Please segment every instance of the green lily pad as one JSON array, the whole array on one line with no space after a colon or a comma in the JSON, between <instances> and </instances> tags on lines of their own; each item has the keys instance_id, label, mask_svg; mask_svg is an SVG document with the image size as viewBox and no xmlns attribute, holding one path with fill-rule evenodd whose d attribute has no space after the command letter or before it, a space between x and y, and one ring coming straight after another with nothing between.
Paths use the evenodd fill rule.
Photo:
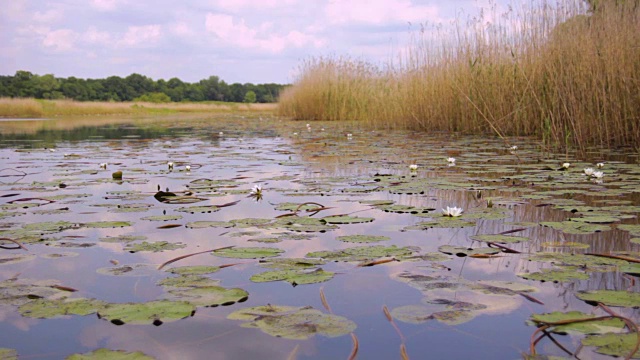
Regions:
<instances>
[{"instance_id":1,"label":"green lily pad","mask_svg":"<svg viewBox=\"0 0 640 360\"><path fill-rule=\"evenodd\" d=\"M8 348L0 348L0 359L3 360L18 360L18 355L17 350Z\"/></svg>"},{"instance_id":2,"label":"green lily pad","mask_svg":"<svg viewBox=\"0 0 640 360\"><path fill-rule=\"evenodd\" d=\"M29 302L35 299L45 298L50 299L57 299L67 297L70 292L58 289L59 282L55 280L38 280L28 279L11 279L0 281L0 305L21 305Z\"/></svg>"},{"instance_id":3,"label":"green lily pad","mask_svg":"<svg viewBox=\"0 0 640 360\"><path fill-rule=\"evenodd\" d=\"M328 216L321 219L327 222L325 223L332 224L349 224L366 223L374 221L374 218L364 217L359 217L343 215L337 216Z\"/></svg>"},{"instance_id":4,"label":"green lily pad","mask_svg":"<svg viewBox=\"0 0 640 360\"><path fill-rule=\"evenodd\" d=\"M223 257L231 258L254 259L262 258L275 257L279 256L284 250L274 248L258 247L235 247L233 248L219 250L211 252L212 255Z\"/></svg>"},{"instance_id":5,"label":"green lily pad","mask_svg":"<svg viewBox=\"0 0 640 360\"><path fill-rule=\"evenodd\" d=\"M299 232L319 232L323 233L327 231L336 229L339 227L334 224L328 224L325 220L307 217L290 216L290 217L281 218L276 220L275 226L279 226L284 228L288 230Z\"/></svg>"},{"instance_id":6,"label":"green lily pad","mask_svg":"<svg viewBox=\"0 0 640 360\"><path fill-rule=\"evenodd\" d=\"M320 258L331 261L362 261L378 259L384 257L398 257L411 255L417 249L408 247L397 247L393 245L388 247L382 246L367 246L355 247L333 251L320 251L308 253L305 257L314 258Z\"/></svg>"},{"instance_id":7,"label":"green lily pad","mask_svg":"<svg viewBox=\"0 0 640 360\"><path fill-rule=\"evenodd\" d=\"M403 230L427 230L431 228L456 228L471 227L476 225L475 221L470 221L460 217L439 216L441 217L435 217L429 221L425 221L417 223L417 224L405 227Z\"/></svg>"},{"instance_id":8,"label":"green lily pad","mask_svg":"<svg viewBox=\"0 0 640 360\"><path fill-rule=\"evenodd\" d=\"M575 266L580 266L586 271L614 271L616 267L627 264L627 262L623 260L580 254L545 252L540 252L529 257L531 261L549 262L556 265Z\"/></svg>"},{"instance_id":9,"label":"green lily pad","mask_svg":"<svg viewBox=\"0 0 640 360\"><path fill-rule=\"evenodd\" d=\"M640 263L628 263L630 264L623 265L619 267L619 271L635 276L640 276Z\"/></svg>"},{"instance_id":10,"label":"green lily pad","mask_svg":"<svg viewBox=\"0 0 640 360\"><path fill-rule=\"evenodd\" d=\"M358 243L365 243L378 242L383 241L390 240L390 237L386 236L366 235L348 235L346 236L340 236L336 237L337 240L345 242Z\"/></svg>"},{"instance_id":11,"label":"green lily pad","mask_svg":"<svg viewBox=\"0 0 640 360\"><path fill-rule=\"evenodd\" d=\"M69 356L64 359L69 360L153 360L154 358L147 355L139 351L133 352L129 352L122 350L113 350L102 348L87 353L81 354L74 354Z\"/></svg>"},{"instance_id":12,"label":"green lily pad","mask_svg":"<svg viewBox=\"0 0 640 360\"><path fill-rule=\"evenodd\" d=\"M593 291L580 291L576 293L576 297L590 304L596 305L598 303L602 303L609 306L640 308L640 293L626 291L604 290L595 290Z\"/></svg>"},{"instance_id":13,"label":"green lily pad","mask_svg":"<svg viewBox=\"0 0 640 360\"><path fill-rule=\"evenodd\" d=\"M618 357L624 357L629 355L634 348L637 342L637 334L633 333L627 334L609 334L588 336L582 340L582 345L587 346L592 346L596 347L596 352L607 355ZM640 352L636 352L633 356L634 359L640 358Z\"/></svg>"},{"instance_id":14,"label":"green lily pad","mask_svg":"<svg viewBox=\"0 0 640 360\"><path fill-rule=\"evenodd\" d=\"M149 216L141 218L141 220L154 221L171 221L178 220L182 219L182 216L178 215L159 215L155 216Z\"/></svg>"},{"instance_id":15,"label":"green lily pad","mask_svg":"<svg viewBox=\"0 0 640 360\"><path fill-rule=\"evenodd\" d=\"M435 320L450 325L458 325L469 321L475 318L478 314L478 310L486 309L486 306L481 304L474 304L466 302L441 299L436 299L432 300L427 300L428 306L422 305L409 305L395 308L391 311L391 315L398 320L409 323L418 324L423 323L429 320Z\"/></svg>"},{"instance_id":16,"label":"green lily pad","mask_svg":"<svg viewBox=\"0 0 640 360\"><path fill-rule=\"evenodd\" d=\"M212 227L230 228L235 226L235 224L229 222L221 221L197 221L193 222L190 222L186 224L185 225L186 228L196 229Z\"/></svg>"},{"instance_id":17,"label":"green lily pad","mask_svg":"<svg viewBox=\"0 0 640 360\"><path fill-rule=\"evenodd\" d=\"M111 267L105 267L97 269L97 273L104 275L119 276L131 276L135 277L140 276L149 276L155 274L156 270L155 266L148 264L133 264L129 265L122 265Z\"/></svg>"},{"instance_id":18,"label":"green lily pad","mask_svg":"<svg viewBox=\"0 0 640 360\"><path fill-rule=\"evenodd\" d=\"M123 227L132 226L132 223L127 221L101 221L97 222L91 222L82 224L83 227L94 228L116 228Z\"/></svg>"},{"instance_id":19,"label":"green lily pad","mask_svg":"<svg viewBox=\"0 0 640 360\"><path fill-rule=\"evenodd\" d=\"M40 318L53 318L68 315L76 315L83 316L95 313L102 307L106 305L105 302L93 299L79 298L65 299L36 299L20 306L19 311L23 317Z\"/></svg>"},{"instance_id":20,"label":"green lily pad","mask_svg":"<svg viewBox=\"0 0 640 360\"><path fill-rule=\"evenodd\" d=\"M221 269L219 266L184 266L172 268L168 270L170 273L182 275L199 275L215 273Z\"/></svg>"},{"instance_id":21,"label":"green lily pad","mask_svg":"<svg viewBox=\"0 0 640 360\"><path fill-rule=\"evenodd\" d=\"M625 323L621 319L615 318L603 320L584 322L555 326L551 328L552 332L562 334L571 333L594 334L616 333L624 331ZM560 321L584 319L591 318L595 318L596 316L592 314L588 314L577 311L572 311L568 312L557 312L542 314L533 314L530 321L539 326L544 325L544 322L556 322Z\"/></svg>"},{"instance_id":22,"label":"green lily pad","mask_svg":"<svg viewBox=\"0 0 640 360\"><path fill-rule=\"evenodd\" d=\"M249 297L249 293L242 289L238 288L227 288L215 285L213 286L200 286L183 288L183 287L170 290L168 292L170 298L174 299L187 301L198 306L210 307L227 306L240 302L246 301Z\"/></svg>"},{"instance_id":23,"label":"green lily pad","mask_svg":"<svg viewBox=\"0 0 640 360\"><path fill-rule=\"evenodd\" d=\"M326 271L320 268L314 269L283 270L270 271L252 275L250 280L258 283L262 282L281 281L286 281L290 283L294 286L306 284L318 283L327 281L333 278L334 274L335 273Z\"/></svg>"},{"instance_id":24,"label":"green lily pad","mask_svg":"<svg viewBox=\"0 0 640 360\"><path fill-rule=\"evenodd\" d=\"M180 275L182 276L164 278L158 282L158 285L168 288L189 288L200 287L219 286L220 282L219 280L215 280L210 278L196 275Z\"/></svg>"},{"instance_id":25,"label":"green lily pad","mask_svg":"<svg viewBox=\"0 0 640 360\"><path fill-rule=\"evenodd\" d=\"M326 261L319 259L297 258L271 258L259 261L260 266L267 268L273 268L283 270L288 270L303 269L314 268L318 266L326 264Z\"/></svg>"},{"instance_id":26,"label":"green lily pad","mask_svg":"<svg viewBox=\"0 0 640 360\"><path fill-rule=\"evenodd\" d=\"M137 241L146 240L147 238L146 236L124 235L119 235L117 236L107 236L99 239L100 241L114 243L127 243Z\"/></svg>"},{"instance_id":27,"label":"green lily pad","mask_svg":"<svg viewBox=\"0 0 640 360\"><path fill-rule=\"evenodd\" d=\"M446 254L455 255L459 257L462 257L476 255L492 255L500 253L500 249L492 248L469 248L457 246L447 245L443 245L438 248L438 252L439 251Z\"/></svg>"},{"instance_id":28,"label":"green lily pad","mask_svg":"<svg viewBox=\"0 0 640 360\"><path fill-rule=\"evenodd\" d=\"M111 322L117 325L128 324L152 324L158 326L165 322L170 322L192 316L196 309L194 305L185 301L178 301L160 300L143 303L134 303L108 304L98 311L98 317Z\"/></svg>"},{"instance_id":29,"label":"green lily pad","mask_svg":"<svg viewBox=\"0 0 640 360\"><path fill-rule=\"evenodd\" d=\"M478 241L486 242L501 243L503 244L508 243L517 243L525 241L529 241L529 238L523 237L494 234L496 235L491 235L485 234L487 235L475 235L470 237L470 239Z\"/></svg>"},{"instance_id":30,"label":"green lily pad","mask_svg":"<svg viewBox=\"0 0 640 360\"><path fill-rule=\"evenodd\" d=\"M561 268L555 269L543 269L539 272L527 273L521 273L517 275L525 279L540 281L542 282L551 281L555 283L562 282L567 282L575 280L585 280L589 279L589 275L583 272L579 271L579 268L566 266Z\"/></svg>"},{"instance_id":31,"label":"green lily pad","mask_svg":"<svg viewBox=\"0 0 640 360\"><path fill-rule=\"evenodd\" d=\"M221 209L217 206L213 205L206 205L204 206L199 206L183 207L176 209L176 211L189 213L193 214L198 213L211 213L219 211Z\"/></svg>"},{"instance_id":32,"label":"green lily pad","mask_svg":"<svg viewBox=\"0 0 640 360\"><path fill-rule=\"evenodd\" d=\"M569 221L557 222L540 222L540 225L547 227L549 227L567 234L588 234L605 231L611 230L611 227L606 225L592 224L567 220Z\"/></svg>"},{"instance_id":33,"label":"green lily pad","mask_svg":"<svg viewBox=\"0 0 640 360\"><path fill-rule=\"evenodd\" d=\"M180 243L170 243L166 241L150 242L143 241L145 242L139 243L127 244L123 250L133 253L143 251L159 252L184 248L188 245Z\"/></svg>"},{"instance_id":34,"label":"green lily pad","mask_svg":"<svg viewBox=\"0 0 640 360\"><path fill-rule=\"evenodd\" d=\"M298 307L268 305L262 306L247 308L236 311L228 315L227 319L249 321L242 324L242 327L257 328L269 335L281 338L302 340L307 339L317 334L329 337L336 337L348 334L352 332L357 328L355 323L343 317L330 314L325 314L318 310L308 307Z\"/></svg>"}]
</instances>

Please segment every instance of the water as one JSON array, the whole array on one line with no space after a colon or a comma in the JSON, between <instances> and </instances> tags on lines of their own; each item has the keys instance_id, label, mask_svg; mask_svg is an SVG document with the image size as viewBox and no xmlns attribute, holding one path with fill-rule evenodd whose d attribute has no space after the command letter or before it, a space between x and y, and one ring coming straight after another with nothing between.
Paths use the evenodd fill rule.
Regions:
<instances>
[{"instance_id":1,"label":"water","mask_svg":"<svg viewBox=\"0 0 640 360\"><path fill-rule=\"evenodd\" d=\"M527 274L568 267L529 258L536 253L602 253L638 257L637 231L619 225L638 224L640 171L636 154L594 150L585 158L541 152L535 139L516 138L507 140L394 131L370 131L348 123L305 123L237 115L217 115L206 118L45 120L0 122L0 216L0 237L15 239L29 250L0 249L0 332L0 347L15 349L21 358L60 358L101 348L142 352L157 359L321 359L350 357L357 337L359 359L398 359L403 346L409 358L465 358L512 359L529 353L530 338L536 328L526 323L532 314L577 310L602 316L603 310L590 306L575 296L578 291L604 289L637 292L638 284L617 265L572 267L569 272L584 277L555 282L526 280ZM119 326L96 315L68 315L42 319L21 315L20 305L35 300L11 298L10 281L32 285L43 279L78 291L61 291L50 297L88 298L110 303L139 303L172 298L160 280L178 277L167 270L188 265L218 266L233 264L203 277L219 281L218 286L246 291L249 298L224 306L196 306L195 314L179 320L163 318L162 325L125 323ZM378 254L362 261L330 261L307 270L336 273L329 281L294 286L287 281L253 282L250 277L268 270L259 259L240 259L201 254L185 258L157 270L159 264L183 255L229 246L277 248L284 251L278 258L304 258L311 252L347 249L359 246L407 247L411 256ZM269 304L274 306L311 307L327 315L331 313L356 327L353 331L311 336L321 326L306 317L295 325L293 334L309 332L309 339L277 337L245 321L226 318L235 311ZM473 240L473 236L511 231L525 242L500 244L519 252L474 257L443 254L443 244L459 247L455 252L488 247L486 242ZM366 222L339 224L321 231L284 226L289 217L319 218L347 214ZM176 250L128 252L127 243L108 241L121 236L145 237L129 243L162 242L184 246ZM581 223L600 226L596 232L581 227L560 231L551 224L596 213L615 218ZM201 201L191 204L164 203L153 198L157 191L190 192ZM59 221L72 225L58 233L16 233L27 224ZM464 227L441 225L441 207L462 207ZM546 337L535 347L539 354L569 356ZM345 235L383 235L383 241L362 244L340 241ZM555 340L574 352L584 335L553 335ZM587 177L581 169L605 161L603 182ZM287 202L324 208L317 213L277 210ZM182 207L232 204L207 213L178 212ZM131 276L105 275L103 271L128 265L140 269ZM611 307L617 313L637 322L639 313L631 307ZM82 224L109 221L131 222L122 227L94 228ZM488 291L487 281L503 289L513 282L523 287L497 294ZM604 358L587 347L580 350L580 358ZM262 199L247 196L256 183L263 187ZM262 226L243 225L240 219L264 219ZM36 255L31 261L6 262L19 255ZM154 222L143 217L174 215L172 220ZM212 227L193 228L202 221L224 222ZM115 170L123 171L123 181L111 179ZM404 208L383 208L381 200ZM572 163L568 171L560 171L562 162ZM544 305L529 300L517 292L534 297ZM518 145L516 154L509 152L509 145ZM449 166L447 157L456 157L455 165ZM378 259L374 266L358 266ZM261 242L276 237L280 243ZM1 246L16 247L5 240ZM409 164L420 166L413 173ZM174 294L188 291L180 287Z\"/></svg>"}]
</instances>

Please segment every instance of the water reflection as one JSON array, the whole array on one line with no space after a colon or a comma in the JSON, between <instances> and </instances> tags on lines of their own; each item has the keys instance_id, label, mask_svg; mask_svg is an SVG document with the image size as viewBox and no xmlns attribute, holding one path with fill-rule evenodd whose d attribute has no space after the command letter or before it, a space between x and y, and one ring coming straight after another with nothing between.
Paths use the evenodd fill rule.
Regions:
<instances>
[{"instance_id":1,"label":"water reflection","mask_svg":"<svg viewBox=\"0 0 640 360\"><path fill-rule=\"evenodd\" d=\"M0 156L3 160L2 194L20 194L2 199L2 229L9 231L30 223L61 221L77 224L99 221L132 221L132 226L102 229L76 226L25 245L39 258L29 262L0 265L0 279L54 279L79 291L71 296L93 298L111 302L140 302L161 299L166 291L156 283L172 274L155 270L143 276L111 276L98 273L97 269L119 265L150 264L150 268L179 256L227 246L264 246L282 249L286 258L301 258L313 251L346 249L358 245L335 240L338 236L365 234L388 236L385 246L419 246L421 254L436 252L441 245L472 247L486 246L470 237L521 228L516 234L530 240L506 245L522 254L504 254L491 258L450 257L447 261L404 261L369 267L356 267L354 262L331 262L322 267L337 274L330 282L292 287L288 282L253 283L250 276L267 270L251 259L229 259L206 254L189 257L169 266L238 264L208 276L228 288L240 287L251 294L245 303L198 309L193 317L159 326L131 325L116 326L93 315L37 320L20 316L15 306L0 304L0 330L4 335L0 346L16 348L21 355L59 358L101 347L141 351L158 358L222 359L345 358L353 347L349 336L330 338L317 336L304 341L275 338L256 329L246 328L225 316L239 308L272 304L323 308L318 289L322 287L334 313L354 321L360 345L359 358L398 358L400 338L382 312L383 305L391 309L418 303L431 296L494 306L479 312L473 320L456 326L430 320L422 324L399 323L410 357L427 353L436 358L483 358L512 359L527 351L532 328L524 323L532 313L592 309L573 295L583 289L638 290L638 286L618 272L590 272L588 280L558 283L525 281L516 275L552 267L549 263L529 261L528 255L542 251L569 253L638 251L638 245L630 242L629 232L616 229L588 234L566 234L538 222L560 222L577 215L553 206L553 197L526 198L546 187L538 164L553 163L553 154L538 154L535 140L513 139L530 163L520 164L504 147L502 141L434 134L359 131L355 124L317 124L326 131L308 131L301 122L214 117L210 119L178 118L160 121L123 119L96 123L75 121L0 123ZM270 226L189 228L187 224L200 221L230 222L240 219L274 219L283 213L274 207L285 202L315 202L329 208L314 217L342 214L376 218L370 223L340 225L336 230L309 233L309 238L262 245L248 240L277 237L291 230ZM439 209L450 205L464 208L466 214L486 210L490 204L506 214L502 219L478 219L474 227L409 230L405 228L440 216ZM468 287L482 280L514 281L538 288L534 296L546 305L535 304L522 297L481 294ZM172 251L128 253L124 244L103 241L118 236L144 236L148 242L182 243L186 247ZM466 288L433 292L397 280L403 274L443 277ZM390 200L396 204L437 209L424 217L383 211L366 204L365 200ZM191 191L205 200L191 205L159 203L153 197L158 188L171 191ZM393 178L392 184L410 183L411 179L428 179L417 192L389 191L381 176ZM10 202L16 198L42 198L55 196L55 203L15 209ZM194 214L176 211L185 206L226 204L237 200L239 204L214 211ZM596 207L597 195L566 195L568 199ZM263 200L246 197L256 183L263 184ZM631 206L639 206L638 192L610 199L627 200ZM143 216L180 215L175 221L150 221ZM590 245L588 250L554 245L573 242ZM123 181L114 181L110 174L118 169L123 171ZM638 315L634 310L615 309L637 320ZM549 355L562 354L556 347L541 348ZM449 166L445 158L456 156L456 166ZM212 180L207 187L197 187L202 179ZM410 171L409 164L420 165L414 176ZM43 257L68 252L78 256ZM87 244L91 247L64 247L60 245ZM528 173L532 178L505 178ZM578 336L567 340L577 347ZM168 224L180 225L169 229L159 228ZM67 337L54 336L62 329ZM635 217L622 222L638 223ZM9 168L23 173L11 175ZM168 170L168 160L176 165Z\"/></svg>"}]
</instances>

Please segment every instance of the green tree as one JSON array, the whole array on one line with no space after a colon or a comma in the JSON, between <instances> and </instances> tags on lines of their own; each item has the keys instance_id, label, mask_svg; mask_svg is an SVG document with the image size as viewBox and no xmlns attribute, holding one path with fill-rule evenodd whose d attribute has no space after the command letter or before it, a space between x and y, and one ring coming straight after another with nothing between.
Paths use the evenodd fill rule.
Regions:
<instances>
[{"instance_id":1,"label":"green tree","mask_svg":"<svg viewBox=\"0 0 640 360\"><path fill-rule=\"evenodd\" d=\"M255 103L256 101L256 94L254 91L250 90L251 91L247 91L244 97L243 102L246 103Z\"/></svg>"}]
</instances>

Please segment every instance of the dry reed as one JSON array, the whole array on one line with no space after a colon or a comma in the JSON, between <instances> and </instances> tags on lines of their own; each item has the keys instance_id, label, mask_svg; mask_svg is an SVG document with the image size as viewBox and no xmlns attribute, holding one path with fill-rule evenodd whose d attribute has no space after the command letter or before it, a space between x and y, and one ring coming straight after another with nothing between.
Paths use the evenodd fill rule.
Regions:
<instances>
[{"instance_id":1,"label":"dry reed","mask_svg":"<svg viewBox=\"0 0 640 360\"><path fill-rule=\"evenodd\" d=\"M316 58L304 61L294 84L280 95L279 114L297 119L354 120L380 128L397 128L430 131L455 131L474 134L493 133L502 136L538 136L545 145L563 147L575 145L581 148L591 145L609 147L640 144L640 1L603 1L598 10L591 12L582 1L559 2L555 4L536 2L529 7L513 8L502 14L484 13L463 24L458 23L451 31L423 29L415 34L407 51L398 55L398 60L384 66L384 70L366 62L344 57Z\"/></svg>"}]
</instances>

